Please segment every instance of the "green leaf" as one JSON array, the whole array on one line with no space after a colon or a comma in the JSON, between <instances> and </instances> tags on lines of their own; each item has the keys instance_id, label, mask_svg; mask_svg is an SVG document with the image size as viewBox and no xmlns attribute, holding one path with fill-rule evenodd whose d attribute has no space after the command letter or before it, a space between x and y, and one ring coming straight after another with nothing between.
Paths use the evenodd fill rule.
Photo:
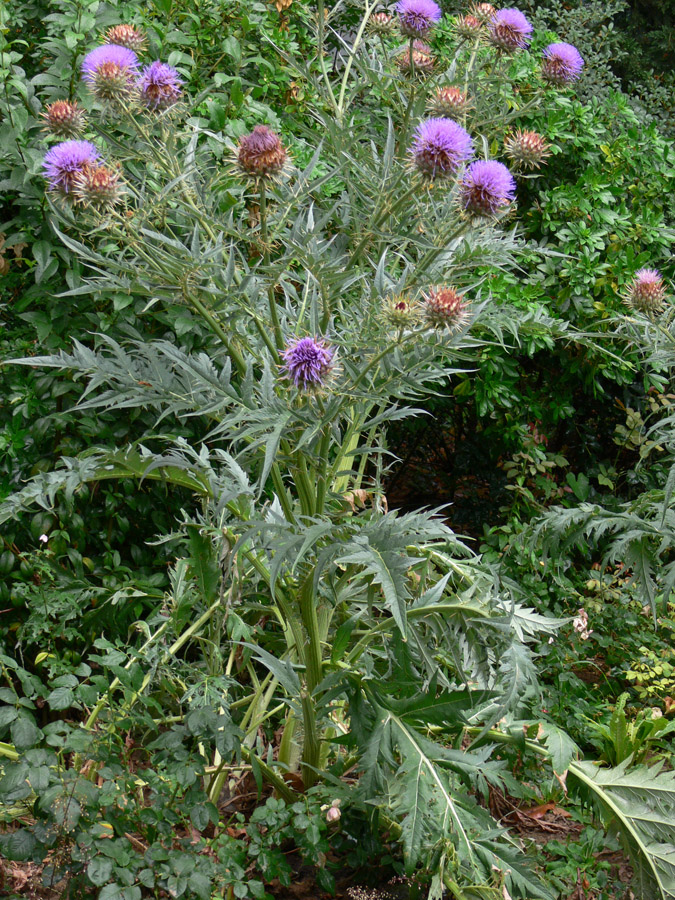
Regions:
<instances>
[{"instance_id":1,"label":"green leaf","mask_svg":"<svg viewBox=\"0 0 675 900\"><path fill-rule=\"evenodd\" d=\"M71 707L75 699L73 691L67 687L59 687L51 691L47 698L47 702L52 710L59 711L67 709Z\"/></svg>"},{"instance_id":2,"label":"green leaf","mask_svg":"<svg viewBox=\"0 0 675 900\"><path fill-rule=\"evenodd\" d=\"M37 727L31 719L25 716L20 716L14 720L10 729L13 744L17 750L25 750L35 745L40 740L42 733Z\"/></svg>"},{"instance_id":3,"label":"green leaf","mask_svg":"<svg viewBox=\"0 0 675 900\"><path fill-rule=\"evenodd\" d=\"M36 837L28 830L23 828L6 835L0 835L0 846L4 855L8 860L23 861L29 860L37 844Z\"/></svg>"},{"instance_id":4,"label":"green leaf","mask_svg":"<svg viewBox=\"0 0 675 900\"><path fill-rule=\"evenodd\" d=\"M563 775L574 758L578 758L579 748L566 732L549 722L541 724L541 729L544 739L544 743L550 755L552 767L558 775Z\"/></svg>"},{"instance_id":5,"label":"green leaf","mask_svg":"<svg viewBox=\"0 0 675 900\"><path fill-rule=\"evenodd\" d=\"M87 875L93 885L99 887L105 885L110 878L113 870L113 861L103 856L97 856L90 861L87 867Z\"/></svg>"}]
</instances>

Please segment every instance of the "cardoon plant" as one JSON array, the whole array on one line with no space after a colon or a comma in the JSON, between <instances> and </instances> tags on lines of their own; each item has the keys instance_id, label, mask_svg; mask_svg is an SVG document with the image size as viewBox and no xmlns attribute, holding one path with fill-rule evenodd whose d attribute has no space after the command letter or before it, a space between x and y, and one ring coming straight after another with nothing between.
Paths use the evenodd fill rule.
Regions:
<instances>
[{"instance_id":1,"label":"cardoon plant","mask_svg":"<svg viewBox=\"0 0 675 900\"><path fill-rule=\"evenodd\" d=\"M126 415L133 408L151 411L164 426L131 447L103 447L36 480L2 506L2 517L54 496L57 489L105 478L154 479L183 492L176 529L164 539L175 545L172 596L164 599L133 661L133 682L121 667L86 716L85 730L116 728L115 703L124 717L148 692L159 691L168 672L178 671L186 692L175 714L182 721L202 683L217 684L217 709L227 711L236 729L236 752L215 728L204 777L212 803L217 803L228 775L246 764L288 800L296 788L338 784L356 806L381 809L388 832L401 841L409 873L426 866L439 893L467 883L501 897L537 890L474 793L503 782L503 762L493 759L485 738L522 739L522 702L535 678L530 642L555 626L523 606L476 553L459 540L439 510L404 513L387 509L387 426L473 368L482 347L504 331L503 314L490 306L483 272L514 264L518 243L495 224L514 207L515 182L499 160L472 160L484 136L445 116L420 120L430 92L395 73L395 55L373 61L367 23L376 6L368 4L342 71L330 77L322 57L323 18L320 14L316 70L314 128L301 137L316 147L304 168L290 166L293 122L284 120L283 137L261 121L236 141L189 118L190 100L175 70L158 60L140 72L133 50L111 42L85 56L83 78L99 92L115 80L134 96L112 123L97 123L107 143L105 157L88 141L73 141L53 147L45 156L45 177L51 190L77 195L78 204L53 204L54 225L91 274L72 290L108 304L122 294L144 301L147 316L191 317L197 350L181 346L181 339L116 342L106 335L54 356L32 357L24 363L68 369L88 382L79 408ZM492 77L495 48L458 41L456 75L461 94L434 95L462 105L501 97L501 85L473 90ZM423 50L413 43L440 19L440 9L428 0L402 0L398 11L412 73ZM488 20L494 46L511 50L528 44L532 26L509 9ZM174 105L171 119L151 113ZM511 113L497 123L503 135ZM379 89L364 92L364 78ZM75 771L88 771L79 755Z\"/></svg>"}]
</instances>

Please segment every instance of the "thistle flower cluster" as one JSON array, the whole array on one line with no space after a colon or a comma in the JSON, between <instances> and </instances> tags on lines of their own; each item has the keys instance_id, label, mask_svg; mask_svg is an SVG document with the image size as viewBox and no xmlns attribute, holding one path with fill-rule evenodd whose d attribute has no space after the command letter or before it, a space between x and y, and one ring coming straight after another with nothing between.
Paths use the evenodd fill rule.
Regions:
<instances>
[{"instance_id":1,"label":"thistle flower cluster","mask_svg":"<svg viewBox=\"0 0 675 900\"><path fill-rule=\"evenodd\" d=\"M504 153L519 167L531 169L538 168L541 164L550 154L550 144L536 131L519 129L514 134L507 136L504 142Z\"/></svg>"},{"instance_id":2,"label":"thistle flower cluster","mask_svg":"<svg viewBox=\"0 0 675 900\"><path fill-rule=\"evenodd\" d=\"M94 95L105 104L123 105L136 100L148 109L158 112L174 105L181 98L183 82L175 68L157 60L141 69L137 53L144 49L146 40L143 32L131 25L118 25L109 29L104 36L105 43L91 51L84 58L81 68L83 78Z\"/></svg>"},{"instance_id":3,"label":"thistle flower cluster","mask_svg":"<svg viewBox=\"0 0 675 900\"><path fill-rule=\"evenodd\" d=\"M413 38L423 38L427 36L442 17L441 8L432 0L400 0L397 6L401 34Z\"/></svg>"},{"instance_id":4,"label":"thistle flower cluster","mask_svg":"<svg viewBox=\"0 0 675 900\"><path fill-rule=\"evenodd\" d=\"M83 140L70 140L54 145L46 154L43 161L43 173L50 191L62 197L71 199L80 204L101 210L117 203L122 195L118 172L102 163L100 153L93 143Z\"/></svg>"},{"instance_id":5,"label":"thistle flower cluster","mask_svg":"<svg viewBox=\"0 0 675 900\"><path fill-rule=\"evenodd\" d=\"M577 48L567 42L551 43L543 51L544 59L542 65L542 75L545 80L557 86L566 86L579 78L584 65L584 61Z\"/></svg>"},{"instance_id":6,"label":"thistle flower cluster","mask_svg":"<svg viewBox=\"0 0 675 900\"><path fill-rule=\"evenodd\" d=\"M326 343L324 339L315 337L293 338L281 354L283 361L282 370L298 389L311 392L319 390L324 387L334 366L335 350Z\"/></svg>"},{"instance_id":7,"label":"thistle flower cluster","mask_svg":"<svg viewBox=\"0 0 675 900\"><path fill-rule=\"evenodd\" d=\"M663 309L666 296L666 287L660 273L655 269L640 269L635 274L627 289L625 297L625 303L629 308L642 313L650 314L659 314Z\"/></svg>"},{"instance_id":8,"label":"thistle flower cluster","mask_svg":"<svg viewBox=\"0 0 675 900\"><path fill-rule=\"evenodd\" d=\"M529 44L534 27L520 10L513 8L498 10L489 21L488 32L490 42L500 50L506 52L513 52L517 50L526 48Z\"/></svg>"}]
</instances>

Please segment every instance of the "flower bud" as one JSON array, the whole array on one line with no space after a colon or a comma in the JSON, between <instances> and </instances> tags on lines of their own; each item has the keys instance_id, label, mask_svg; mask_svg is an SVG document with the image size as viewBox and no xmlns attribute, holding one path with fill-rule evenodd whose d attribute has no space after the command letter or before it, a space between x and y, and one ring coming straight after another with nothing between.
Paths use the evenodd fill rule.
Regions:
<instances>
[{"instance_id":1,"label":"flower bud","mask_svg":"<svg viewBox=\"0 0 675 900\"><path fill-rule=\"evenodd\" d=\"M477 19L482 23L487 23L494 17L497 11L495 7L490 3L482 2L473 4L469 11L469 14Z\"/></svg>"},{"instance_id":2,"label":"flower bud","mask_svg":"<svg viewBox=\"0 0 675 900\"><path fill-rule=\"evenodd\" d=\"M414 73L424 77L432 72L436 62L429 45L417 39L413 43L412 53L409 46L406 46L401 53L396 56L395 61L398 67L403 74L410 74Z\"/></svg>"},{"instance_id":3,"label":"flower bud","mask_svg":"<svg viewBox=\"0 0 675 900\"><path fill-rule=\"evenodd\" d=\"M466 94L458 88L453 86L445 86L437 89L435 93L428 100L427 107L430 113L435 116L457 120L463 117L470 107L470 103Z\"/></svg>"},{"instance_id":4,"label":"flower bud","mask_svg":"<svg viewBox=\"0 0 675 900\"><path fill-rule=\"evenodd\" d=\"M371 33L383 35L391 35L395 27L395 22L392 16L382 11L371 16L368 27Z\"/></svg>"},{"instance_id":5,"label":"flower bud","mask_svg":"<svg viewBox=\"0 0 675 900\"><path fill-rule=\"evenodd\" d=\"M75 202L87 207L93 207L100 210L111 207L121 199L121 191L119 183L119 172L104 165L87 165L74 177L73 190Z\"/></svg>"},{"instance_id":6,"label":"flower bud","mask_svg":"<svg viewBox=\"0 0 675 900\"><path fill-rule=\"evenodd\" d=\"M472 15L463 15L456 18L453 24L453 28L457 35L462 38L468 40L474 39L482 33L483 29L483 24L478 18Z\"/></svg>"},{"instance_id":7,"label":"flower bud","mask_svg":"<svg viewBox=\"0 0 675 900\"><path fill-rule=\"evenodd\" d=\"M424 308L425 316L429 324L436 328L447 328L453 331L461 329L468 319L468 304L463 300L464 295L460 294L455 288L448 286L431 288L429 293L424 296L425 304Z\"/></svg>"},{"instance_id":8,"label":"flower bud","mask_svg":"<svg viewBox=\"0 0 675 900\"><path fill-rule=\"evenodd\" d=\"M550 154L550 145L541 135L534 131L520 130L507 137L504 143L504 151L506 155L521 167L533 169L538 168L541 164Z\"/></svg>"},{"instance_id":9,"label":"flower bud","mask_svg":"<svg viewBox=\"0 0 675 900\"><path fill-rule=\"evenodd\" d=\"M144 50L147 42L144 32L132 25L126 24L119 24L108 29L104 36L104 43L125 47L137 53Z\"/></svg>"},{"instance_id":10,"label":"flower bud","mask_svg":"<svg viewBox=\"0 0 675 900\"><path fill-rule=\"evenodd\" d=\"M61 137L70 138L78 136L84 128L85 118L84 111L78 107L77 103L65 100L57 100L47 106L41 116L45 121L45 129L53 134Z\"/></svg>"},{"instance_id":11,"label":"flower bud","mask_svg":"<svg viewBox=\"0 0 675 900\"><path fill-rule=\"evenodd\" d=\"M419 317L419 308L417 304L411 301L406 297L400 295L396 295L385 299L383 307L383 314L386 322L397 329L401 329L413 326L417 321Z\"/></svg>"}]
</instances>

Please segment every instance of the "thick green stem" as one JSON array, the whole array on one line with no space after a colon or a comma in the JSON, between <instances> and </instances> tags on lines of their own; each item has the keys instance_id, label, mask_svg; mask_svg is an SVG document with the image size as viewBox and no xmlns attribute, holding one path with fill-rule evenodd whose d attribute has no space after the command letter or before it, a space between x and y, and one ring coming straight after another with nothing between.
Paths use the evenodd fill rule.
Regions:
<instances>
[{"instance_id":1,"label":"thick green stem","mask_svg":"<svg viewBox=\"0 0 675 900\"><path fill-rule=\"evenodd\" d=\"M356 53L361 43L366 28L371 15L378 4L378 0L371 5L366 2L365 12L357 33L345 67L336 110L338 121L342 123L344 112L345 96L351 70Z\"/></svg>"},{"instance_id":2,"label":"thick green stem","mask_svg":"<svg viewBox=\"0 0 675 900\"><path fill-rule=\"evenodd\" d=\"M260 215L260 236L265 267L269 269L270 261L270 251L268 231L268 210L265 178L260 180L260 195L259 199ZM281 350L284 345L278 314L274 285L270 284L267 289L268 305L277 351ZM275 362L279 361L278 352L275 356Z\"/></svg>"}]
</instances>

